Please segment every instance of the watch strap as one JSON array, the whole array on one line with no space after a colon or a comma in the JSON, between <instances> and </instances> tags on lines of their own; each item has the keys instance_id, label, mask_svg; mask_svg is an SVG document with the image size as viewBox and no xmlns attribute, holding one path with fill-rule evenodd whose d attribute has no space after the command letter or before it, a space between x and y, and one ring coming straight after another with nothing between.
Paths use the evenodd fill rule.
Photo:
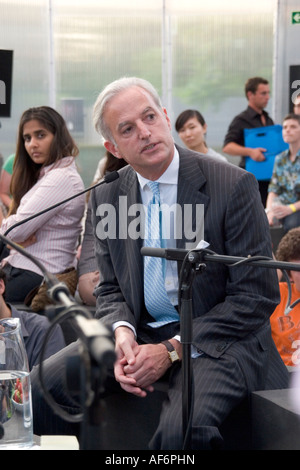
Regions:
<instances>
[{"instance_id":1,"label":"watch strap","mask_svg":"<svg viewBox=\"0 0 300 470\"><path fill-rule=\"evenodd\" d=\"M168 341L166 340L161 342L166 347L168 352L169 358L172 364L173 363L179 361L179 356L176 350L172 344Z\"/></svg>"},{"instance_id":2,"label":"watch strap","mask_svg":"<svg viewBox=\"0 0 300 470\"><path fill-rule=\"evenodd\" d=\"M175 349L171 343L169 341L166 340L161 342L163 344L164 344L168 351L171 352L175 350Z\"/></svg>"}]
</instances>

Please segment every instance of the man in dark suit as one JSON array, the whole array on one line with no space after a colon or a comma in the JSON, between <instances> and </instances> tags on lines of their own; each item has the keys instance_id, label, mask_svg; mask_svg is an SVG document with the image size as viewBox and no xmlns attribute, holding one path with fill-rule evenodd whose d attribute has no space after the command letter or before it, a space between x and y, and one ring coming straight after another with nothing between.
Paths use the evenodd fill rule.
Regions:
<instances>
[{"instance_id":1,"label":"man in dark suit","mask_svg":"<svg viewBox=\"0 0 300 470\"><path fill-rule=\"evenodd\" d=\"M133 78L125 78L112 83L99 96L94 108L94 124L105 140L105 147L118 158L123 158L130 164L119 172L119 179L94 191L91 195L96 256L100 273L100 280L95 292L97 300L96 316L114 329L116 357L114 376L122 389L139 397L144 397L153 390L153 384L166 375L170 376L168 400L163 408L159 425L150 445L152 449L181 449L183 440L181 419L182 381L181 367L182 355L180 324L178 312L178 271L173 261L167 261L165 286L170 303L174 306L175 319L162 323L146 309L144 295L144 259L141 254L142 236L138 237L138 224L132 225L136 217L131 208L144 207L149 197L148 182L158 181L163 202L170 206L175 200L183 212L189 207L203 207L204 220L194 215L190 220L189 231L184 226L184 212L179 226L181 235L177 237L172 231L165 241L167 247L190 248L195 238L197 243L201 237L215 253L234 256L272 256L268 223L261 203L256 180L252 175L231 164L205 158L200 154L175 146L171 133L171 125L166 110L162 108L158 95L148 82ZM222 438L219 428L231 411L254 390L269 388L284 388L288 386L287 373L271 338L269 318L280 299L276 271L247 265L232 268L216 263L207 263L206 270L196 277L193 284L192 360L194 387L193 418L190 449L212 449L222 447ZM52 376L57 380L58 369L52 368ZM153 299L159 296L155 288L152 293ZM106 215L112 207L112 219Z\"/></svg>"}]
</instances>

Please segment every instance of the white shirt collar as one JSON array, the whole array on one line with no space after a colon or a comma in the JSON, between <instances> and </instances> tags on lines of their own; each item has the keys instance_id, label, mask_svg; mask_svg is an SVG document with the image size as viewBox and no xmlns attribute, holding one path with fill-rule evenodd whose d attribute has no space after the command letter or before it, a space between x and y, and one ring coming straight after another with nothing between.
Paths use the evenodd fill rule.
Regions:
<instances>
[{"instance_id":1,"label":"white shirt collar","mask_svg":"<svg viewBox=\"0 0 300 470\"><path fill-rule=\"evenodd\" d=\"M49 165L41 168L41 170L39 174L39 179L47 173L53 169L66 167L72 164L74 164L74 160L75 160L73 156L66 156L68 157L64 157Z\"/></svg>"},{"instance_id":2,"label":"white shirt collar","mask_svg":"<svg viewBox=\"0 0 300 470\"><path fill-rule=\"evenodd\" d=\"M166 170L160 177L157 181L157 182L167 184L177 184L178 179L179 161L179 156L178 151L174 145L174 156L170 164ZM144 190L149 180L145 178L138 173L137 174L138 179L141 189Z\"/></svg>"}]
</instances>

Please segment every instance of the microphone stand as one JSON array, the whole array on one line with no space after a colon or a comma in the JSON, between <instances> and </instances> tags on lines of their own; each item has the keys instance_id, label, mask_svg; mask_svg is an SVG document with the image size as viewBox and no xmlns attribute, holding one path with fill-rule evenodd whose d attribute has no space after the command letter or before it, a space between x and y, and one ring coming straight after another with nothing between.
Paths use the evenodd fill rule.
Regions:
<instances>
[{"instance_id":1,"label":"microphone stand","mask_svg":"<svg viewBox=\"0 0 300 470\"><path fill-rule=\"evenodd\" d=\"M98 320L94 319L88 310L78 305L72 297L66 285L58 281L56 277L47 271L41 262L17 244L0 233L0 241L11 246L37 265L43 274L48 287L48 295L58 306L59 315L52 306L47 314L52 323L46 335L42 348L40 360L39 377L45 400L61 418L71 422L83 421L81 432L81 449L92 450L99 450L101 447L99 435L101 435L103 414L101 401L99 396L102 389L107 369L113 367L115 360L115 354L112 333ZM68 362L67 373L75 385L76 392L81 392L81 403L84 410L84 414L70 415L59 408L46 389L43 380L43 358L46 347L47 341L54 326L67 317L72 317L75 321L75 326L85 348L81 347L80 359L72 358ZM78 389L78 369L80 377L80 388ZM75 372L76 376L72 377Z\"/></svg>"},{"instance_id":2,"label":"microphone stand","mask_svg":"<svg viewBox=\"0 0 300 470\"><path fill-rule=\"evenodd\" d=\"M180 323L182 350L183 354L182 359L182 418L183 440L183 449L189 449L191 436L191 429L193 410L193 388L191 358L192 330L192 285L196 274L203 272L206 267L205 261L216 262L231 266L240 266L246 264L250 264L262 267L283 270L283 271L290 270L300 271L300 263L293 263L276 261L271 258L260 256L250 257L244 258L217 254L207 248L190 250L182 249L166 249L160 248L142 247L141 252L142 256L153 256L183 262L180 274L179 293L179 301Z\"/></svg>"},{"instance_id":3,"label":"microphone stand","mask_svg":"<svg viewBox=\"0 0 300 470\"><path fill-rule=\"evenodd\" d=\"M196 274L202 272L205 268L205 264L201 262L190 262L187 266L183 265L180 276L181 280L179 288L180 293L179 298L180 326L182 350L182 376L183 380L182 409L183 437L183 449L189 448L189 444L191 437L190 433L191 431L190 421L193 396L192 389L193 385L192 380L191 353L192 335L192 319L193 315L192 300L192 288L194 279Z\"/></svg>"}]
</instances>

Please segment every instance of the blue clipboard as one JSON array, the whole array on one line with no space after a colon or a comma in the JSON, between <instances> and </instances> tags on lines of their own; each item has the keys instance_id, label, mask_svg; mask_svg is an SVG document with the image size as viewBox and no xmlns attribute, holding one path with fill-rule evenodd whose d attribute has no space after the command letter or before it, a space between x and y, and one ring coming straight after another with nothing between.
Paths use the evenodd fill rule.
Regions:
<instances>
[{"instance_id":1,"label":"blue clipboard","mask_svg":"<svg viewBox=\"0 0 300 470\"><path fill-rule=\"evenodd\" d=\"M271 126L266 126L250 129L244 129L244 142L246 147L254 148L259 147L267 149L265 153L266 160L262 162L257 162L246 156L246 170L254 174L257 180L270 180L272 175L275 157L280 153L289 148L287 143L283 142L282 131L282 125L273 125Z\"/></svg>"}]
</instances>

